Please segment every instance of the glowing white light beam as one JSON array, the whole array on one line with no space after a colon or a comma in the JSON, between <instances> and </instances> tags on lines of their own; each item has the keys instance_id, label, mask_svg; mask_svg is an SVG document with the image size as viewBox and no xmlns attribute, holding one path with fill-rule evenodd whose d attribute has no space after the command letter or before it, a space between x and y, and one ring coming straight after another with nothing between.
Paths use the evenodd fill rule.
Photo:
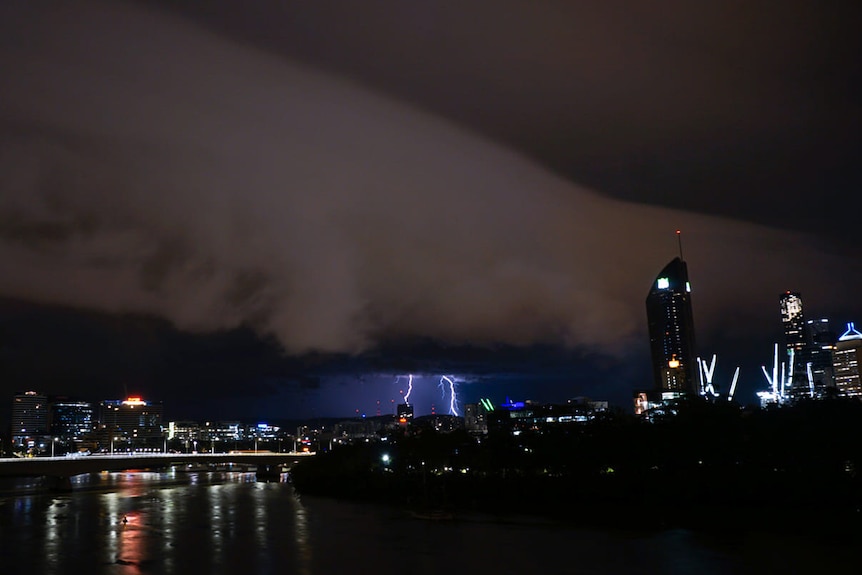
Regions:
<instances>
[{"instance_id":1,"label":"glowing white light beam","mask_svg":"<svg viewBox=\"0 0 862 575\"><path fill-rule=\"evenodd\" d=\"M703 362L703 368L707 383L711 385L714 372L717 358L717 354L713 354L709 367L708 368L706 362Z\"/></svg>"},{"instance_id":2,"label":"glowing white light beam","mask_svg":"<svg viewBox=\"0 0 862 575\"><path fill-rule=\"evenodd\" d=\"M699 366L702 372L701 375L701 380L702 394L710 393L714 396L718 396L718 393L716 392L712 382L717 358L717 354L714 354L709 365L698 357L697 360ZM706 381L706 386L704 389L703 385L704 377Z\"/></svg>"},{"instance_id":3,"label":"glowing white light beam","mask_svg":"<svg viewBox=\"0 0 862 575\"><path fill-rule=\"evenodd\" d=\"M775 389L773 379L767 371L765 367L766 366L761 366L764 375L767 380L768 384L772 389L773 387L773 394Z\"/></svg>"},{"instance_id":4,"label":"glowing white light beam","mask_svg":"<svg viewBox=\"0 0 862 575\"><path fill-rule=\"evenodd\" d=\"M734 373L729 393L728 397L728 401L732 401L736 386L740 370L740 367L737 367Z\"/></svg>"},{"instance_id":5,"label":"glowing white light beam","mask_svg":"<svg viewBox=\"0 0 862 575\"><path fill-rule=\"evenodd\" d=\"M794 364L795 366L794 359L794 350L792 347L790 350L789 360L787 368L788 372L787 381L787 389L791 390L793 386L793 378Z\"/></svg>"},{"instance_id":6,"label":"glowing white light beam","mask_svg":"<svg viewBox=\"0 0 862 575\"><path fill-rule=\"evenodd\" d=\"M773 391L776 395L778 392L778 342L774 346L774 355L773 374L772 381Z\"/></svg>"},{"instance_id":7,"label":"glowing white light beam","mask_svg":"<svg viewBox=\"0 0 862 575\"><path fill-rule=\"evenodd\" d=\"M786 401L785 390L788 383L786 376L786 365L783 361L779 363L778 343L774 344L774 357L771 377L765 366L761 367L769 385L771 386L772 392L758 392L758 396L763 400L782 404ZM791 362L793 357L791 350Z\"/></svg>"}]
</instances>

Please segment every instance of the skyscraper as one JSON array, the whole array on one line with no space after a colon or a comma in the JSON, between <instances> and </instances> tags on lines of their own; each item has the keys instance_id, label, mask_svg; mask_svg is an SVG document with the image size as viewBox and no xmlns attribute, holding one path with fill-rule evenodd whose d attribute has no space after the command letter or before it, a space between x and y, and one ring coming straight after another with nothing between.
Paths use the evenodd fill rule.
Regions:
<instances>
[{"instance_id":1,"label":"skyscraper","mask_svg":"<svg viewBox=\"0 0 862 575\"><path fill-rule=\"evenodd\" d=\"M18 392L14 395L12 410L12 439L16 447L32 448L37 444L41 436L48 435L48 409L47 396L43 393L35 391L26 391Z\"/></svg>"},{"instance_id":2,"label":"skyscraper","mask_svg":"<svg viewBox=\"0 0 862 575\"><path fill-rule=\"evenodd\" d=\"M846 396L853 396L858 397L862 396L862 373L860 373L860 367L862 360L862 333L856 330L853 323L849 323L846 332L838 339L833 356L834 378L839 394Z\"/></svg>"},{"instance_id":3,"label":"skyscraper","mask_svg":"<svg viewBox=\"0 0 862 575\"><path fill-rule=\"evenodd\" d=\"M819 397L826 393L827 388L834 388L832 360L837 338L835 333L831 329L827 318L815 320L806 320L805 325L807 350L805 359L806 365L810 364L810 373L815 391L815 395Z\"/></svg>"},{"instance_id":4,"label":"skyscraper","mask_svg":"<svg viewBox=\"0 0 862 575\"><path fill-rule=\"evenodd\" d=\"M697 371L694 327L690 293L691 292L686 263L678 256L665 266L655 279L646 300L647 315L655 389L665 394L670 393L696 393Z\"/></svg>"},{"instance_id":5,"label":"skyscraper","mask_svg":"<svg viewBox=\"0 0 862 575\"><path fill-rule=\"evenodd\" d=\"M792 397L809 396L809 385L806 366L808 346L806 340L806 334L801 293L788 291L779 296L779 301L786 354L786 358L791 384L788 394Z\"/></svg>"}]
</instances>

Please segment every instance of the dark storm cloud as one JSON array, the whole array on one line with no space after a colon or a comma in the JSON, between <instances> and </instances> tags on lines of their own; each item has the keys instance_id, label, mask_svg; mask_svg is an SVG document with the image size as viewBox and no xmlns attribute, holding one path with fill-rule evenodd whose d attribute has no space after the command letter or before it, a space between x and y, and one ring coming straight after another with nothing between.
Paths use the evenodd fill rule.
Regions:
<instances>
[{"instance_id":1,"label":"dark storm cloud","mask_svg":"<svg viewBox=\"0 0 862 575\"><path fill-rule=\"evenodd\" d=\"M838 279L848 262L820 254L809 237L705 215L615 201L571 184L518 155L447 122L337 78L243 46L156 11L131 4L93 2L57 3L48 8L26 4L5 5L0 20L5 87L0 94L0 174L0 295L106 311L146 313L166 318L182 329L206 331L251 326L261 334L272 334L288 352L360 352L382 342L415 335L454 343L527 345L548 341L624 354L630 341L643 339L643 297L655 274L675 252L674 228L684 228L702 326L721 326L731 309L758 319L773 316L774 296L790 285L819 300L852 305ZM857 270L842 277L850 285L859 280ZM763 302L750 299L752 290L765 294Z\"/></svg>"},{"instance_id":2,"label":"dark storm cloud","mask_svg":"<svg viewBox=\"0 0 862 575\"><path fill-rule=\"evenodd\" d=\"M850 201L862 185L862 173L857 162L862 146L860 65L862 5L857 2L816 3L801 0L742 2L692 2L685 0L438 0L428 2L325 0L309 2L214 0L207 2L168 0L162 3L232 36L290 57L343 74L467 125L520 150L572 179L623 199L725 215L789 229L813 231L860 246L854 213L835 208Z\"/></svg>"}]
</instances>

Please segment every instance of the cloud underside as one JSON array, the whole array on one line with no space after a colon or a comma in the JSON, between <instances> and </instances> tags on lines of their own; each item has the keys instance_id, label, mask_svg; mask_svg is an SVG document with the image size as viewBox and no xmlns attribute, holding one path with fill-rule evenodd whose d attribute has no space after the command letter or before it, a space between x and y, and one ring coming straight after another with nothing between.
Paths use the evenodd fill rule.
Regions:
<instances>
[{"instance_id":1,"label":"cloud underside","mask_svg":"<svg viewBox=\"0 0 862 575\"><path fill-rule=\"evenodd\" d=\"M839 286L810 280L835 274L845 262L818 254L809 238L719 218L614 201L555 177L516 154L439 119L349 83L233 43L158 12L121 4L82 3L49 11L20 6L0 28L7 40L0 62L8 78L0 100L0 295L111 312L142 312L166 318L183 330L207 331L246 326L275 337L289 354L311 351L361 352L382 341L417 336L456 343L525 345L549 341L616 352L622 342L644 337L644 298L656 273L677 253L674 229L683 229L699 321L720 325L730 310L755 316L763 312L749 294L758 289L770 305L784 286L803 286L823 298L838 298Z\"/></svg>"}]
</instances>

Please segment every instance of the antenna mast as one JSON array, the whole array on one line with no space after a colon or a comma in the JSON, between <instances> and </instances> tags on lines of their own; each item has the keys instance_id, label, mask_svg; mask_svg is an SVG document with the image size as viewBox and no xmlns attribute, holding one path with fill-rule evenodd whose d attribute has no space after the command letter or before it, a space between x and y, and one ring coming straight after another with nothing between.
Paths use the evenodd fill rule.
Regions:
<instances>
[{"instance_id":1,"label":"antenna mast","mask_svg":"<svg viewBox=\"0 0 862 575\"><path fill-rule=\"evenodd\" d=\"M678 240L679 254L680 260L684 261L683 256L682 244L681 237L681 230L677 229L676 233Z\"/></svg>"}]
</instances>

